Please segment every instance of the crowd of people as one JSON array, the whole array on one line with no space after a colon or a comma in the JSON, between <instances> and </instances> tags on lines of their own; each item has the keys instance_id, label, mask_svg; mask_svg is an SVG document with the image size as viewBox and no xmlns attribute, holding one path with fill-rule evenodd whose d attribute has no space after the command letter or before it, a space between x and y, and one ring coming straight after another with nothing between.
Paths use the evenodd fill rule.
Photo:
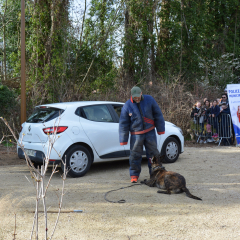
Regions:
<instances>
[{"instance_id":1,"label":"crowd of people","mask_svg":"<svg viewBox=\"0 0 240 240\"><path fill-rule=\"evenodd\" d=\"M219 143L220 140L222 145L228 146L233 143L232 134L234 135L234 131L232 131L232 124L230 116L229 118L230 112L227 92L225 88L225 92L222 94L221 99L216 99L212 101L206 98L204 99L202 104L199 100L193 107L191 113L191 117L193 120L195 133L198 137L198 143L208 143L212 142Z\"/></svg>"}]
</instances>

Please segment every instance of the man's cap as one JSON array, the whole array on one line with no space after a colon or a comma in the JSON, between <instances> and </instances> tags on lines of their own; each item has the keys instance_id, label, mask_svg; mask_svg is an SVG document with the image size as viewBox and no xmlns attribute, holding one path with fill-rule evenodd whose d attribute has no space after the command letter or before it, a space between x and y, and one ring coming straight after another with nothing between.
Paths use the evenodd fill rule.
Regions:
<instances>
[{"instance_id":1,"label":"man's cap","mask_svg":"<svg viewBox=\"0 0 240 240\"><path fill-rule=\"evenodd\" d=\"M138 87L136 86L132 88L131 91L132 98L136 97L140 97L141 95L142 90Z\"/></svg>"}]
</instances>

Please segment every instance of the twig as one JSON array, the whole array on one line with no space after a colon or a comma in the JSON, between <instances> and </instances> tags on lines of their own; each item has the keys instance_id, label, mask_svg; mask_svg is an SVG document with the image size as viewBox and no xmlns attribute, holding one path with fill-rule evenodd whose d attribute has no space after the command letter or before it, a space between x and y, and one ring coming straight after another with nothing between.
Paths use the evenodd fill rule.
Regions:
<instances>
[{"instance_id":1,"label":"twig","mask_svg":"<svg viewBox=\"0 0 240 240\"><path fill-rule=\"evenodd\" d=\"M53 236L57 226L61 210L62 206L63 198L64 194L64 190L65 182L67 174L66 167L66 162L61 164L64 164L64 169L63 176L62 180L63 179L62 191L61 198L59 204L58 216L57 217L53 231L51 236L50 239L51 240Z\"/></svg>"},{"instance_id":2,"label":"twig","mask_svg":"<svg viewBox=\"0 0 240 240\"><path fill-rule=\"evenodd\" d=\"M46 195L46 193L49 187L51 180L53 176L53 174L57 172L56 170L58 166L58 164L57 164L52 171L52 172L48 181L47 185L45 189L44 195Z\"/></svg>"},{"instance_id":3,"label":"twig","mask_svg":"<svg viewBox=\"0 0 240 240\"><path fill-rule=\"evenodd\" d=\"M39 217L39 200L42 200L43 204L43 209L45 220L45 240L49 239L47 235L48 231L47 212L48 210L46 206L46 194L49 187L54 173L59 172L55 170L57 169L58 165L54 166L52 173L49 178L49 179L45 188L45 178L47 170L49 163L50 156L53 149L57 152L55 148L53 147L59 136L56 136L56 130L52 135L48 134L48 146L43 163L41 167L41 172L39 168L35 168L32 162L29 157L26 153L24 149L23 140L24 134L23 132L22 136L19 141L16 137L12 129L4 118L0 117L0 118L5 124L9 129L16 142L23 152L25 156L25 159L27 164L33 181L33 185L36 186L36 206L34 215L32 228L30 236L30 240L33 238L34 228L35 230L35 239L38 240L39 229L39 225L38 221ZM50 240L53 237L59 218L62 206L66 176L67 176L66 163L61 159L62 163L64 166L64 171L62 179L63 179L62 191L61 196L59 200L59 207L57 219L55 223L53 231ZM54 123L53 129L57 129L61 120L60 116ZM15 223L14 240L16 233L16 214L15 217ZM0 143L1 144L3 140L6 136L3 136ZM29 183L30 182L26 175L25 176ZM58 152L58 156L61 156Z\"/></svg>"},{"instance_id":4,"label":"twig","mask_svg":"<svg viewBox=\"0 0 240 240\"><path fill-rule=\"evenodd\" d=\"M15 223L14 232L13 236L14 236L13 240L16 240L16 234L17 236L16 231L16 212L15 215Z\"/></svg>"},{"instance_id":5,"label":"twig","mask_svg":"<svg viewBox=\"0 0 240 240\"><path fill-rule=\"evenodd\" d=\"M38 240L38 208L41 191L41 188L39 188L39 183L40 181L39 177L40 179L39 175L36 176L37 180L36 193L36 206L34 218L33 223L32 229L30 237L31 240L32 238L33 232L34 230L35 222L36 220L36 240ZM38 169L39 171L39 168Z\"/></svg>"},{"instance_id":6,"label":"twig","mask_svg":"<svg viewBox=\"0 0 240 240\"><path fill-rule=\"evenodd\" d=\"M46 203L45 198L46 194L45 196L44 186L45 174L43 174L44 172L44 165L41 166L41 171L42 177L41 186L42 198L44 211L45 221L45 240L47 240L47 233L48 229L47 224L47 218Z\"/></svg>"},{"instance_id":7,"label":"twig","mask_svg":"<svg viewBox=\"0 0 240 240\"><path fill-rule=\"evenodd\" d=\"M31 174L34 178L36 178L36 174L33 174L32 168L33 169L34 169L37 174L40 175L40 173L33 165L27 154L26 154L22 143L19 142L14 133L12 129L9 125L7 121L2 117L0 117L0 118L5 124L9 129L12 134L12 135L17 143L18 143L19 146L22 150L25 156L26 161L29 168L29 170Z\"/></svg>"}]
</instances>

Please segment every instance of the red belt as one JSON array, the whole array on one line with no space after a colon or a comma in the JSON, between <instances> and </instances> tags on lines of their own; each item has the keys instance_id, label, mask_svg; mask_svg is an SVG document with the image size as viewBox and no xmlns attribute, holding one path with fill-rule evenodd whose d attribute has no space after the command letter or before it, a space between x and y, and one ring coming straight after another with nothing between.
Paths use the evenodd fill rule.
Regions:
<instances>
[{"instance_id":1,"label":"red belt","mask_svg":"<svg viewBox=\"0 0 240 240\"><path fill-rule=\"evenodd\" d=\"M153 126L148 129L142 131L132 132L131 131L131 135L135 135L142 134L146 133L156 128L154 127L156 126Z\"/></svg>"},{"instance_id":2,"label":"red belt","mask_svg":"<svg viewBox=\"0 0 240 240\"><path fill-rule=\"evenodd\" d=\"M154 120L144 117L144 122L149 123L153 125L154 125Z\"/></svg>"}]
</instances>

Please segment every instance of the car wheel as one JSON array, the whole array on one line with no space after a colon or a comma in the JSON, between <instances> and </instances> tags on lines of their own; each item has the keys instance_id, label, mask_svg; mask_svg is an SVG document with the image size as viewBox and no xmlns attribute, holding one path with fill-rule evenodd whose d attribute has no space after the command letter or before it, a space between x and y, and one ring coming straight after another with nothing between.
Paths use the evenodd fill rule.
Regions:
<instances>
[{"instance_id":1,"label":"car wheel","mask_svg":"<svg viewBox=\"0 0 240 240\"><path fill-rule=\"evenodd\" d=\"M89 151L86 147L78 145L74 145L76 146L73 146L68 150L64 156L63 160L65 161L66 158L66 168L68 172L68 175L74 178L75 177L81 177L85 175L88 171L89 170L93 160ZM62 163L62 169L64 172L64 166Z\"/></svg>"},{"instance_id":2,"label":"car wheel","mask_svg":"<svg viewBox=\"0 0 240 240\"><path fill-rule=\"evenodd\" d=\"M178 159L179 155L179 145L178 141L174 138L172 137L170 137L166 139L163 145L162 152L161 152L162 154L160 155L165 155L164 163L173 163Z\"/></svg>"}]
</instances>

